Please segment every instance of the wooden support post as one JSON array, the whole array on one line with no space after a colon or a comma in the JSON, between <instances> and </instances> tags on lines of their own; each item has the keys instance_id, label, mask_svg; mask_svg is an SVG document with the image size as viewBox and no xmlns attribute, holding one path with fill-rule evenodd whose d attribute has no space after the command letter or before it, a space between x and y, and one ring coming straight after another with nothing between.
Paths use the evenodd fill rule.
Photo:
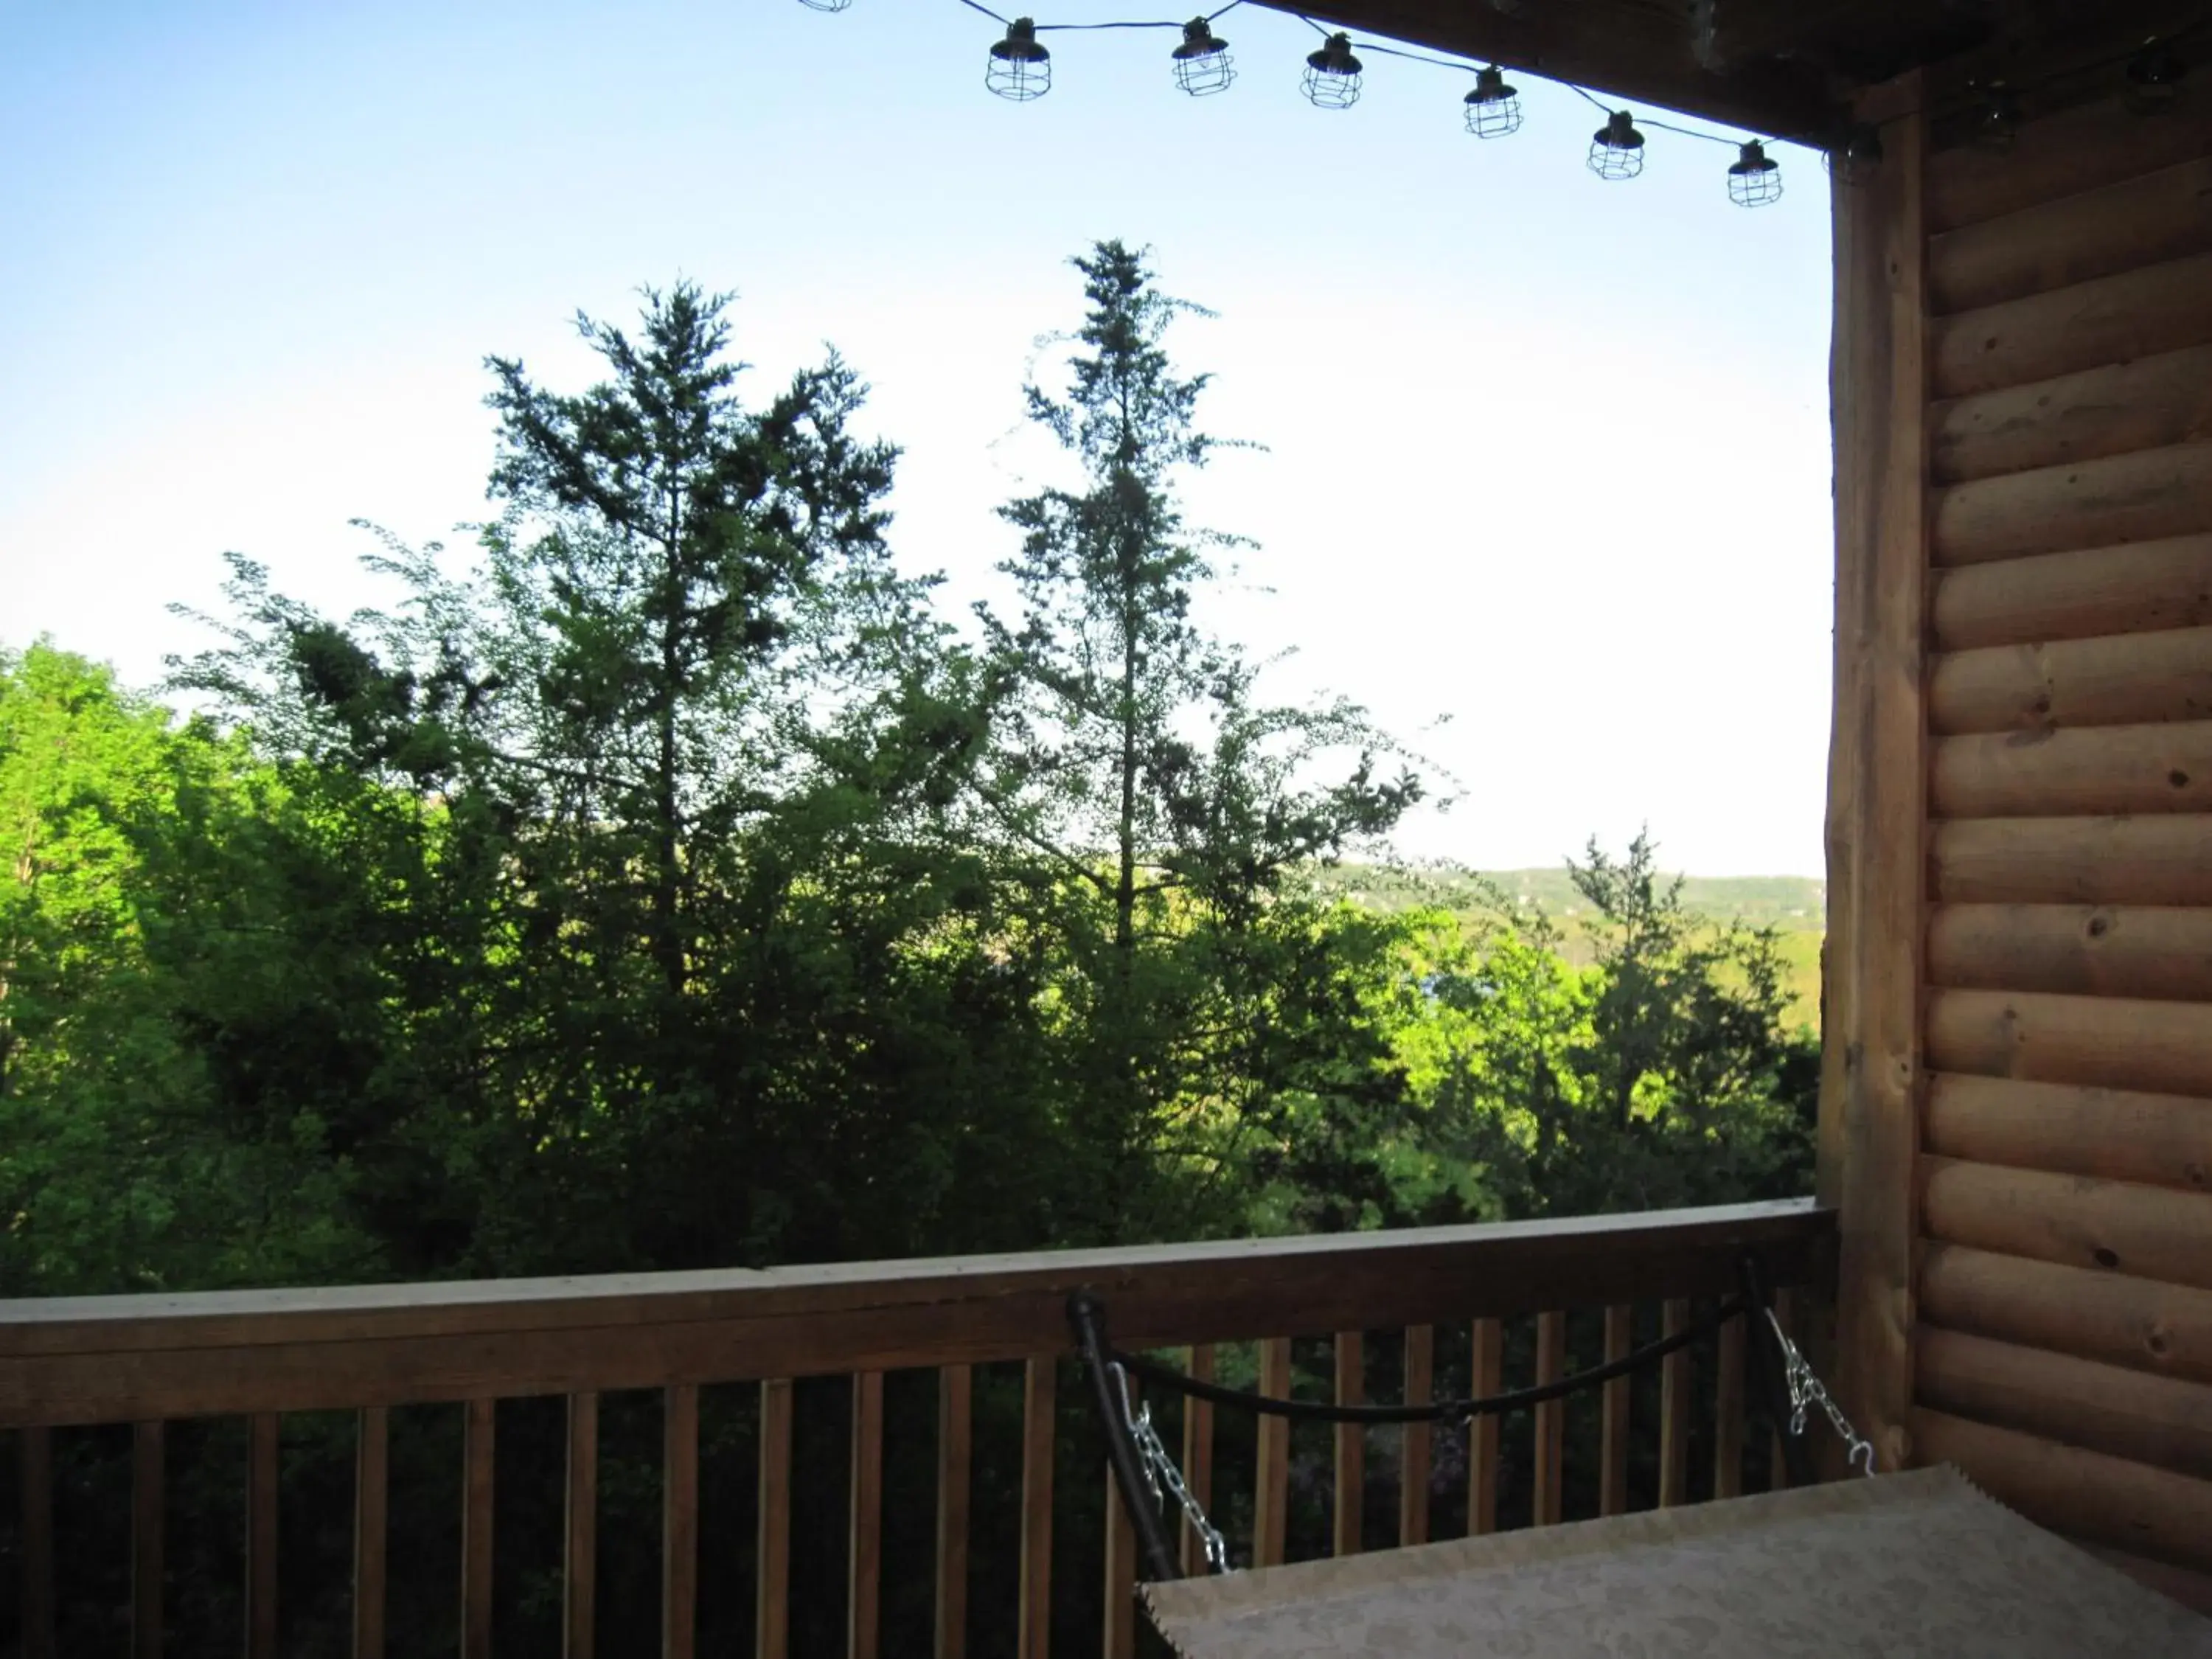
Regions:
<instances>
[{"instance_id":1,"label":"wooden support post","mask_svg":"<svg viewBox=\"0 0 2212 1659\"><path fill-rule=\"evenodd\" d=\"M1258 1422L1254 1565L1259 1568L1283 1563L1286 1541L1289 1419L1261 1413ZM1291 1386L1291 1345L1288 1338L1273 1338L1261 1342L1258 1389L1261 1395L1279 1398L1289 1397Z\"/></svg>"},{"instance_id":2,"label":"wooden support post","mask_svg":"<svg viewBox=\"0 0 2212 1659\"><path fill-rule=\"evenodd\" d=\"M1211 1514L1212 1497L1213 1408L1210 1402L1187 1398L1184 1407L1182 1467L1187 1487L1201 1509ZM1181 1528L1182 1567L1186 1575L1197 1576L1208 1571L1203 1544L1186 1515ZM1188 1373L1196 1381L1212 1382L1216 1376L1216 1356L1212 1345L1196 1345L1190 1349Z\"/></svg>"},{"instance_id":3,"label":"wooden support post","mask_svg":"<svg viewBox=\"0 0 2212 1659\"><path fill-rule=\"evenodd\" d=\"M19 1431L21 1559L21 1645L24 1659L56 1659L56 1623L52 1487L52 1454L51 1431L43 1426Z\"/></svg>"},{"instance_id":4,"label":"wooden support post","mask_svg":"<svg viewBox=\"0 0 2212 1659\"><path fill-rule=\"evenodd\" d=\"M158 1420L135 1424L133 1437L131 1595L132 1607L132 1659L161 1659L164 1632L163 1580L164 1577L165 1446L164 1425Z\"/></svg>"},{"instance_id":5,"label":"wooden support post","mask_svg":"<svg viewBox=\"0 0 2212 1659\"><path fill-rule=\"evenodd\" d=\"M1355 1422L1334 1425L1332 1551L1338 1558L1358 1553L1362 1547L1365 1441L1364 1427ZM1364 1339L1360 1331L1338 1332L1334 1340L1334 1399L1340 1406L1357 1406L1364 1403Z\"/></svg>"},{"instance_id":6,"label":"wooden support post","mask_svg":"<svg viewBox=\"0 0 2212 1659\"><path fill-rule=\"evenodd\" d=\"M1050 1640L1052 1522L1057 1370L1056 1358L1048 1357L1030 1358L1025 1364L1021 1539L1019 1557L1018 1659L1047 1659Z\"/></svg>"},{"instance_id":7,"label":"wooden support post","mask_svg":"<svg viewBox=\"0 0 2212 1659\"><path fill-rule=\"evenodd\" d=\"M848 1620L848 1659L876 1659L879 1645L884 1411L882 1372L858 1373L853 1379L851 1431Z\"/></svg>"},{"instance_id":8,"label":"wooden support post","mask_svg":"<svg viewBox=\"0 0 2212 1659\"><path fill-rule=\"evenodd\" d=\"M247 1482L246 1652L249 1659L276 1659L278 1637L278 1516L281 1463L281 1419L276 1413L258 1413L249 1419Z\"/></svg>"},{"instance_id":9,"label":"wooden support post","mask_svg":"<svg viewBox=\"0 0 2212 1659\"><path fill-rule=\"evenodd\" d=\"M1828 1366L1840 1404L1875 1443L1885 1468L1908 1462L1915 1164L1918 1156L1928 751L1923 686L1929 558L1927 436L1929 307L1923 190L1926 131L1917 71L1882 91L1907 112L1884 126L1885 162L1872 185L1834 191L1837 579L1836 659L1828 829L1829 895L1818 1191L1840 1211L1836 1351Z\"/></svg>"},{"instance_id":10,"label":"wooden support post","mask_svg":"<svg viewBox=\"0 0 2212 1659\"><path fill-rule=\"evenodd\" d=\"M1747 1318L1741 1316L1728 1321L1721 1328L1717 1346L1715 1462L1713 1495L1717 1499L1741 1495L1745 1424L1745 1358Z\"/></svg>"},{"instance_id":11,"label":"wooden support post","mask_svg":"<svg viewBox=\"0 0 2212 1659\"><path fill-rule=\"evenodd\" d=\"M1602 1383L1600 1499L1600 1515L1604 1517L1624 1513L1628 1510L1628 1461L1632 1378L1625 1375ZM1609 1364L1625 1358L1632 1348L1633 1309L1620 1304L1605 1310L1603 1359Z\"/></svg>"},{"instance_id":12,"label":"wooden support post","mask_svg":"<svg viewBox=\"0 0 2212 1659\"><path fill-rule=\"evenodd\" d=\"M596 1529L599 1466L599 1397L594 1392L568 1395L566 1486L564 1512L563 1620L563 1659L593 1659L596 1627Z\"/></svg>"},{"instance_id":13,"label":"wooden support post","mask_svg":"<svg viewBox=\"0 0 2212 1659\"><path fill-rule=\"evenodd\" d=\"M965 1659L969 1518L972 1452L972 1369L964 1364L942 1367L939 1374L938 1473L934 1659Z\"/></svg>"},{"instance_id":14,"label":"wooden support post","mask_svg":"<svg viewBox=\"0 0 2212 1659\"><path fill-rule=\"evenodd\" d=\"M1534 1410L1535 1462L1534 1488L1534 1525L1557 1525L1564 1516L1563 1467L1565 1401L1563 1398L1539 1404ZM1562 1312L1547 1312L1538 1315L1535 1379L1539 1387L1561 1381L1565 1372L1565 1315Z\"/></svg>"},{"instance_id":15,"label":"wooden support post","mask_svg":"<svg viewBox=\"0 0 2212 1659\"><path fill-rule=\"evenodd\" d=\"M696 1384L671 1385L664 1393L661 1610L663 1659L695 1659L699 1491L698 1443L699 1395Z\"/></svg>"},{"instance_id":16,"label":"wooden support post","mask_svg":"<svg viewBox=\"0 0 2212 1659\"><path fill-rule=\"evenodd\" d=\"M1679 1506L1686 1502L1692 1380L1690 1351L1686 1347L1674 1351L1662 1359L1662 1414L1658 1503L1661 1507ZM1665 1336L1676 1336L1688 1328L1689 1304L1679 1299L1664 1303L1662 1331Z\"/></svg>"},{"instance_id":17,"label":"wooden support post","mask_svg":"<svg viewBox=\"0 0 2212 1659\"><path fill-rule=\"evenodd\" d=\"M357 1424L352 1605L353 1659L385 1659L388 1526L388 1407L373 1407L360 1410Z\"/></svg>"},{"instance_id":18,"label":"wooden support post","mask_svg":"<svg viewBox=\"0 0 2212 1659\"><path fill-rule=\"evenodd\" d=\"M1401 1547L1425 1543L1429 1538L1429 1488L1432 1466L1433 1432L1430 1423L1405 1424L1401 1431L1401 1477L1399 1530ZM1404 1400L1408 1404L1428 1402L1433 1393L1433 1326L1408 1327L1405 1334Z\"/></svg>"},{"instance_id":19,"label":"wooden support post","mask_svg":"<svg viewBox=\"0 0 2212 1659\"><path fill-rule=\"evenodd\" d=\"M756 1659L787 1659L789 1633L788 1599L793 1385L789 1378L763 1381L760 1389L760 1416L756 1594Z\"/></svg>"},{"instance_id":20,"label":"wooden support post","mask_svg":"<svg viewBox=\"0 0 2212 1659\"><path fill-rule=\"evenodd\" d=\"M465 1409L461 1597L463 1659L492 1659L495 1490L496 1401L483 1399L467 1401Z\"/></svg>"},{"instance_id":21,"label":"wooden support post","mask_svg":"<svg viewBox=\"0 0 2212 1659\"><path fill-rule=\"evenodd\" d=\"M1469 1425L1469 1483L1468 1529L1470 1535L1483 1535L1496 1530L1501 1420L1496 1413L1485 1413ZM1495 1395L1502 1389L1503 1328L1497 1318L1474 1321L1472 1330L1470 1393L1477 1397Z\"/></svg>"}]
</instances>

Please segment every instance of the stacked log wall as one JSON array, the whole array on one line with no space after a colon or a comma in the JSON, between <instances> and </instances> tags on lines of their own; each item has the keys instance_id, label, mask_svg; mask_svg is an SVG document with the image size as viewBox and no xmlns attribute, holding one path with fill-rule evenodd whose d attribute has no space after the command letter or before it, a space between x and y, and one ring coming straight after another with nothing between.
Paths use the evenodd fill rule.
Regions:
<instances>
[{"instance_id":1,"label":"stacked log wall","mask_svg":"<svg viewBox=\"0 0 2212 1659\"><path fill-rule=\"evenodd\" d=\"M1824 1182L1845 1217L1838 1365L1899 1462L1954 1462L1998 1498L2083 1542L2203 1574L2212 1570L2212 97L2160 117L2138 117L2113 99L2029 123L2008 152L1892 144L1889 165L1918 175L1838 207L1838 629ZM1857 440L1873 362L1921 380L1925 398L1906 446ZM1917 1018L1903 1125L1884 1128L1885 1023L1908 1000ZM1919 744L1881 736L1882 665L1913 663ZM1894 777L1916 769L1922 840L1917 868L1877 854L1901 793ZM1924 581L1917 607L1866 593L1865 569L1905 563L1899 538L1917 539ZM1898 1272L1883 1193L1908 1185L1911 1265ZM1920 524L1881 523L1868 504L1918 496ZM1908 949L1880 922L1917 905L1921 930ZM1868 265L1876 240L1910 252Z\"/></svg>"}]
</instances>

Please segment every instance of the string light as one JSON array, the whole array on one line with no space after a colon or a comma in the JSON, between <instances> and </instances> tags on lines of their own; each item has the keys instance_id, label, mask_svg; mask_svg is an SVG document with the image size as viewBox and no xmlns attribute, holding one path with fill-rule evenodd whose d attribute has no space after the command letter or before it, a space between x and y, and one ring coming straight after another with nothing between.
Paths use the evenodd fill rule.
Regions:
<instances>
[{"instance_id":1,"label":"string light","mask_svg":"<svg viewBox=\"0 0 2212 1659\"><path fill-rule=\"evenodd\" d=\"M1467 131L1485 139L1510 135L1521 127L1523 118L1516 88L1505 82L1502 71L1493 64L1479 70L1476 86L1465 97Z\"/></svg>"},{"instance_id":2,"label":"string light","mask_svg":"<svg viewBox=\"0 0 2212 1659\"><path fill-rule=\"evenodd\" d=\"M1347 109L1358 102L1362 87L1362 63L1352 52L1349 34L1339 33L1329 34L1322 47L1310 54L1301 83L1305 97L1317 107L1330 109Z\"/></svg>"},{"instance_id":3,"label":"string light","mask_svg":"<svg viewBox=\"0 0 2212 1659\"><path fill-rule=\"evenodd\" d=\"M1009 22L1006 37L990 47L990 63L987 70L986 86L990 91L1012 101L1029 101L1043 95L1051 88L1050 52L1036 39L1036 25L1029 17L1018 17Z\"/></svg>"},{"instance_id":4,"label":"string light","mask_svg":"<svg viewBox=\"0 0 2212 1659\"><path fill-rule=\"evenodd\" d=\"M1618 182L1636 178L1643 171L1644 137L1634 125L1630 112L1624 109L1610 112L1606 125L1595 133L1588 156L1588 167L1601 179Z\"/></svg>"},{"instance_id":5,"label":"string light","mask_svg":"<svg viewBox=\"0 0 2212 1659\"><path fill-rule=\"evenodd\" d=\"M1729 167L1729 191L1731 201L1741 207L1757 207L1770 204L1781 199L1783 188L1778 163L1765 155L1763 143L1754 141L1741 144L1739 160Z\"/></svg>"},{"instance_id":6,"label":"string light","mask_svg":"<svg viewBox=\"0 0 2212 1659\"><path fill-rule=\"evenodd\" d=\"M801 3L816 11L832 14L845 11L851 3L851 0L801 0Z\"/></svg>"},{"instance_id":7,"label":"string light","mask_svg":"<svg viewBox=\"0 0 2212 1659\"><path fill-rule=\"evenodd\" d=\"M2125 71L2126 88L2123 98L2128 109L2139 116L2154 116L2172 109L2181 99L2187 69L2168 43L2153 39L2129 60Z\"/></svg>"},{"instance_id":8,"label":"string light","mask_svg":"<svg viewBox=\"0 0 2212 1659\"><path fill-rule=\"evenodd\" d=\"M1991 82L1984 90L1983 100L1972 117L1973 141L1984 148L2002 152L2011 149L2016 138L2021 117L2018 96L2005 82Z\"/></svg>"},{"instance_id":9,"label":"string light","mask_svg":"<svg viewBox=\"0 0 2212 1659\"><path fill-rule=\"evenodd\" d=\"M1183 24L1183 40L1172 53L1176 84L1192 96L1207 95L1225 90L1237 76L1225 42L1212 33L1208 19L1201 16Z\"/></svg>"}]
</instances>

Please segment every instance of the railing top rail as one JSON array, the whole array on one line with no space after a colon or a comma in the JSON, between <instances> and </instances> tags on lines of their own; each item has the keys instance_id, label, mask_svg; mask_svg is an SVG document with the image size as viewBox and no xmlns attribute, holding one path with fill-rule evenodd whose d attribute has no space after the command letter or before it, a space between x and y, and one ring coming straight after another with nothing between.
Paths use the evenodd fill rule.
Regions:
<instances>
[{"instance_id":1,"label":"railing top rail","mask_svg":"<svg viewBox=\"0 0 2212 1659\"><path fill-rule=\"evenodd\" d=\"M1834 1216L1805 1200L1706 1208L1388 1231L743 1270L0 1301L0 1423L105 1421L227 1411L284 1410L722 1381L1023 1358L1066 1345L1065 1298L1085 1287L1107 1297L1116 1341L1135 1346L1400 1325L1727 1291L1741 1255L1756 1253L1776 1283L1803 1282L1818 1273Z\"/></svg>"}]
</instances>

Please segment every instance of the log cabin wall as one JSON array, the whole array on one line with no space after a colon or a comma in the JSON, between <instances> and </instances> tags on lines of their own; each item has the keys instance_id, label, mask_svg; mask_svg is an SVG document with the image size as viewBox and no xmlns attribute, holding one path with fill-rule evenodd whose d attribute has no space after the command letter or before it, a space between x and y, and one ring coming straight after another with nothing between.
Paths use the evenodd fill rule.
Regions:
<instances>
[{"instance_id":1,"label":"log cabin wall","mask_svg":"<svg viewBox=\"0 0 2212 1659\"><path fill-rule=\"evenodd\" d=\"M2212 1573L2212 88L2200 71L2182 108L2146 118L2112 98L2029 121L2008 150L1929 148L1913 81L1869 94L1888 155L1877 184L1836 192L1838 611L1821 1183L1843 1213L1835 1361L1842 1395L1874 1435L1885 1466L1954 1461L1990 1492L2057 1531L2148 1561Z\"/></svg>"}]
</instances>

